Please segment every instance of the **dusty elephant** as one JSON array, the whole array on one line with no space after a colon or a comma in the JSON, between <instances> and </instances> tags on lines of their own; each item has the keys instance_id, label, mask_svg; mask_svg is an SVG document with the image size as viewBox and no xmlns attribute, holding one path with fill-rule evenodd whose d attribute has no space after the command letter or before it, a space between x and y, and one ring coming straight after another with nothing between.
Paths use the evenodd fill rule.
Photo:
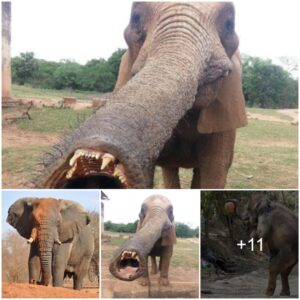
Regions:
<instances>
[{"instance_id":1,"label":"dusty elephant","mask_svg":"<svg viewBox=\"0 0 300 300\"><path fill-rule=\"evenodd\" d=\"M169 285L168 274L170 262L173 251L173 246L176 241L175 227L172 204L167 198L159 195L154 195L149 197L143 202L139 216L140 219L137 227L137 231L134 236L125 243L121 248L117 250L112 259L109 268L112 274L119 279L130 281L134 280L142 276L141 281L142 286L149 284L148 265L148 257L151 257L152 268L151 273L155 275L158 271L156 263L156 257L160 257L159 266L160 275L159 284L164 285Z\"/></svg>"},{"instance_id":2,"label":"dusty elephant","mask_svg":"<svg viewBox=\"0 0 300 300\"><path fill-rule=\"evenodd\" d=\"M83 279L87 273L94 250L94 239L91 227L89 214L76 202L65 200L59 200L51 198L21 198L14 203L8 210L7 222L16 229L21 236L27 239L31 245L28 264L29 268L29 282L34 284L39 283L49 286L52 276L53 286L57 287L63 285L63 281L66 276L73 277L73 285L74 289L81 289L82 285Z\"/></svg>"},{"instance_id":3,"label":"dusty elephant","mask_svg":"<svg viewBox=\"0 0 300 300\"><path fill-rule=\"evenodd\" d=\"M128 48L122 59L114 94L111 99L58 146L45 166L47 175L37 183L37 187L54 188L152 188L155 165L162 166L165 188L180 188L180 183L178 173L179 167L193 168L192 188L224 188L227 174L233 158L236 129L247 124L241 82L241 64L238 52L238 38L235 32L235 14L233 4L225 2L220 3L202 2L183 3L159 2L138 2L133 4L130 21L124 33Z\"/></svg>"},{"instance_id":4,"label":"dusty elephant","mask_svg":"<svg viewBox=\"0 0 300 300\"><path fill-rule=\"evenodd\" d=\"M262 238L264 243L268 246L270 258L269 269L269 275L268 286L266 290L266 296L271 296L275 293L277 275L281 274L282 288L280 295L285 296L290 296L290 291L288 277L293 268L298 263L298 218L293 214L291 210L280 204L270 200L268 195L254 194L247 204L247 211L244 217L245 221L249 222L251 229L251 237L258 239Z\"/></svg>"}]
</instances>

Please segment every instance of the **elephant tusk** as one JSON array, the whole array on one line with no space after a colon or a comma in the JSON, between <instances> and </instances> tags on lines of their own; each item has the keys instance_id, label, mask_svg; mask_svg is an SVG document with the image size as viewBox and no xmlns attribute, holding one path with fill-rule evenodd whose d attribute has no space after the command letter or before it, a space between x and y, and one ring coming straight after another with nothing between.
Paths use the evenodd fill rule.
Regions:
<instances>
[{"instance_id":1,"label":"elephant tusk","mask_svg":"<svg viewBox=\"0 0 300 300\"><path fill-rule=\"evenodd\" d=\"M55 242L56 243L60 245L62 244L60 240L58 239L56 239Z\"/></svg>"},{"instance_id":2,"label":"elephant tusk","mask_svg":"<svg viewBox=\"0 0 300 300\"><path fill-rule=\"evenodd\" d=\"M35 240L31 237L29 237L31 238L27 240L27 243L30 244Z\"/></svg>"}]
</instances>

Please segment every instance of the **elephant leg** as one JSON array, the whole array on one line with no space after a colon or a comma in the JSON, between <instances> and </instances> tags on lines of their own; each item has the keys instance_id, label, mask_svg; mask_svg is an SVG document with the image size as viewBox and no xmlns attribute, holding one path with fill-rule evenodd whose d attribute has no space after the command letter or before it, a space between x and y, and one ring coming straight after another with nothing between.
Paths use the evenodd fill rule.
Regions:
<instances>
[{"instance_id":1,"label":"elephant leg","mask_svg":"<svg viewBox=\"0 0 300 300\"><path fill-rule=\"evenodd\" d=\"M164 246L162 252L161 259L160 264L161 262L161 269L160 273L159 284L164 286L169 285L169 281L168 277L169 269L170 262L173 251L173 246Z\"/></svg>"},{"instance_id":2,"label":"elephant leg","mask_svg":"<svg viewBox=\"0 0 300 300\"><path fill-rule=\"evenodd\" d=\"M288 260L290 253L291 252L287 249L283 249L279 251L277 255L271 258L269 266L269 275L268 286L266 291L266 295L271 297L274 293L276 287L276 283L277 275L287 268L285 267L290 265L290 264Z\"/></svg>"},{"instance_id":3,"label":"elephant leg","mask_svg":"<svg viewBox=\"0 0 300 300\"><path fill-rule=\"evenodd\" d=\"M226 179L229 168L231 165L233 157L235 138L236 133L234 129L229 131L225 131L220 133L216 133L201 135L198 146L199 170L195 169L194 173L192 188L219 188L221 189L225 187Z\"/></svg>"},{"instance_id":4,"label":"elephant leg","mask_svg":"<svg viewBox=\"0 0 300 300\"><path fill-rule=\"evenodd\" d=\"M178 167L162 167L162 172L163 176L164 186L166 188L180 189L179 169Z\"/></svg>"},{"instance_id":5,"label":"elephant leg","mask_svg":"<svg viewBox=\"0 0 300 300\"><path fill-rule=\"evenodd\" d=\"M53 251L52 273L53 279L53 286L55 287L59 287L63 286L64 278L68 259L70 251L71 244L69 243L64 243L60 245L54 244Z\"/></svg>"},{"instance_id":6,"label":"elephant leg","mask_svg":"<svg viewBox=\"0 0 300 300\"><path fill-rule=\"evenodd\" d=\"M38 253L38 249L36 244L35 242L31 244L29 258L28 262L29 272L29 283L33 284L37 284L40 280L41 270L41 264L40 259Z\"/></svg>"},{"instance_id":7,"label":"elephant leg","mask_svg":"<svg viewBox=\"0 0 300 300\"><path fill-rule=\"evenodd\" d=\"M280 273L281 274L282 288L280 294L280 296L290 296L290 290L289 286L288 277L289 275L296 263L295 263Z\"/></svg>"},{"instance_id":8,"label":"elephant leg","mask_svg":"<svg viewBox=\"0 0 300 300\"><path fill-rule=\"evenodd\" d=\"M156 274L158 273L157 265L156 261L156 257L155 256L151 256L151 274L155 275Z\"/></svg>"},{"instance_id":9,"label":"elephant leg","mask_svg":"<svg viewBox=\"0 0 300 300\"><path fill-rule=\"evenodd\" d=\"M146 269L144 273L140 279L139 282L142 286L146 286L149 285L150 281L149 279L148 266L148 256L146 259Z\"/></svg>"},{"instance_id":10,"label":"elephant leg","mask_svg":"<svg viewBox=\"0 0 300 300\"><path fill-rule=\"evenodd\" d=\"M83 257L81 261L79 265L79 266L76 267L76 270L73 277L74 282L73 283L73 287L75 290L79 290L82 288L83 284L83 280L86 275L87 275L91 260L91 257Z\"/></svg>"}]
</instances>

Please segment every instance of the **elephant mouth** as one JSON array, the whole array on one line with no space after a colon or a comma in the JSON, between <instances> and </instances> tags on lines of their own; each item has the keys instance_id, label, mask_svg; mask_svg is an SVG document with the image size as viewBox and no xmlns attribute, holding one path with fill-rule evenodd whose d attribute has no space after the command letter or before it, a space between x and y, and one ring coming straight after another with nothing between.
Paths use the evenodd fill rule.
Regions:
<instances>
[{"instance_id":1,"label":"elephant mouth","mask_svg":"<svg viewBox=\"0 0 300 300\"><path fill-rule=\"evenodd\" d=\"M111 273L116 277L121 280L130 281L134 280L141 276L144 272L143 261L137 251L125 250L126 251L122 251L120 255L111 263L110 268Z\"/></svg>"},{"instance_id":2,"label":"elephant mouth","mask_svg":"<svg viewBox=\"0 0 300 300\"><path fill-rule=\"evenodd\" d=\"M81 148L76 150L71 154L68 157L60 167L55 170L48 180L47 187L56 188L122 188L124 189L129 187L129 185L124 165L112 154L92 149Z\"/></svg>"}]
</instances>

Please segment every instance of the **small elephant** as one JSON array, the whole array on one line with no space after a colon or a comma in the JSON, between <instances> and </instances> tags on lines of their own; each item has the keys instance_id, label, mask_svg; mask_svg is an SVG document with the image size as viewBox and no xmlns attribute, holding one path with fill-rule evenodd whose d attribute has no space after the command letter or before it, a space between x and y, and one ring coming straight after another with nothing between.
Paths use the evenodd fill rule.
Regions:
<instances>
[{"instance_id":1,"label":"small elephant","mask_svg":"<svg viewBox=\"0 0 300 300\"><path fill-rule=\"evenodd\" d=\"M77 203L69 200L61 200L50 198L21 198L11 205L8 211L7 222L16 229L21 236L27 239L30 244L29 265L29 283L35 284L39 283L46 286L50 284L51 276L55 287L63 286L63 281L66 276L73 277L73 288L78 290L82 288L83 279L87 273L94 250L94 238L90 222L90 218L88 212Z\"/></svg>"},{"instance_id":2,"label":"small elephant","mask_svg":"<svg viewBox=\"0 0 300 300\"><path fill-rule=\"evenodd\" d=\"M173 213L173 208L170 200L163 196L159 195L154 195L149 197L143 202L139 216L140 219L137 226L137 230L134 236L125 243L121 248L117 250L111 261L109 268L112 274L119 279L124 280L131 281L141 277L141 285L149 285L148 262L148 257L151 256L152 268L151 274L156 274L158 270L156 263L156 257L160 257L159 266L160 275L159 284L164 285L169 285L168 275L170 262L173 251L173 246L176 241L175 223Z\"/></svg>"},{"instance_id":3,"label":"small elephant","mask_svg":"<svg viewBox=\"0 0 300 300\"><path fill-rule=\"evenodd\" d=\"M266 290L266 296L273 296L276 286L277 275L280 274L281 276L282 285L281 296L290 296L290 291L288 277L293 268L298 263L298 218L293 213L293 212L284 206L269 199L268 195L261 194L260 193L252 196L246 207L246 212L243 217L246 222L250 225L251 237L258 239L262 238L265 245L268 246L270 257L268 286Z\"/></svg>"}]
</instances>

